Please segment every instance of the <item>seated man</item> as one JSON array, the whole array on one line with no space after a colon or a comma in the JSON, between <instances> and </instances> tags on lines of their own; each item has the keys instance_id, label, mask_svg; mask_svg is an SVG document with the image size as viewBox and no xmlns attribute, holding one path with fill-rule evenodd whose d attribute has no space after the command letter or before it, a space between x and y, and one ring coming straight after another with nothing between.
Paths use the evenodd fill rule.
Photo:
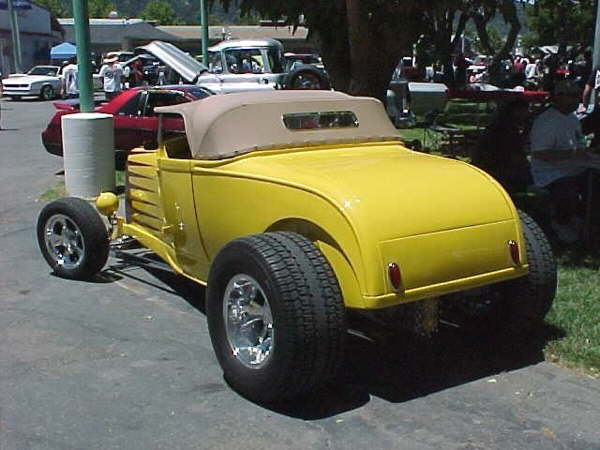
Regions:
<instances>
[{"instance_id":1,"label":"seated man","mask_svg":"<svg viewBox=\"0 0 600 450\"><path fill-rule=\"evenodd\" d=\"M587 168L593 166L593 157L586 149L580 122L574 113L579 104L580 93L577 85L571 80L561 80L556 82L551 100L552 106L535 119L531 133L531 159L532 173L535 184L550 190L555 206L555 213L552 226L558 238L565 242L574 242L579 238L578 226L581 221L577 216L585 189Z\"/></svg>"},{"instance_id":2,"label":"seated man","mask_svg":"<svg viewBox=\"0 0 600 450\"><path fill-rule=\"evenodd\" d=\"M525 149L527 135L526 131L529 114L529 106L526 100L521 97L507 99L504 104L500 105L492 123L487 127L472 157L472 163L492 175L509 193L522 192L533 182Z\"/></svg>"}]
</instances>

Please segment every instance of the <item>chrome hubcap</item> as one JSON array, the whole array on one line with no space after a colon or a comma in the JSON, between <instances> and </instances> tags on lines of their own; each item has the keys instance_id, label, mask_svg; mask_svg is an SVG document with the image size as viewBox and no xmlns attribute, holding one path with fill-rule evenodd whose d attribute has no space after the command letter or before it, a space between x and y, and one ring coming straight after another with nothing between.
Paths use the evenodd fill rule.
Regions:
<instances>
[{"instance_id":1,"label":"chrome hubcap","mask_svg":"<svg viewBox=\"0 0 600 450\"><path fill-rule=\"evenodd\" d=\"M236 274L228 283L224 293L223 314L228 342L234 357L247 367L255 369L262 367L268 360L273 350L274 344L274 332L272 315L269 302L260 285L254 278L245 274Z\"/></svg>"},{"instance_id":2,"label":"chrome hubcap","mask_svg":"<svg viewBox=\"0 0 600 450\"><path fill-rule=\"evenodd\" d=\"M64 267L66 269L75 269L80 265L83 259L85 251L85 246L81 231L77 225L68 217L62 214L58 214L50 217L46 223L45 232L45 244L48 251L51 256L55 261L57 265Z\"/></svg>"}]
</instances>

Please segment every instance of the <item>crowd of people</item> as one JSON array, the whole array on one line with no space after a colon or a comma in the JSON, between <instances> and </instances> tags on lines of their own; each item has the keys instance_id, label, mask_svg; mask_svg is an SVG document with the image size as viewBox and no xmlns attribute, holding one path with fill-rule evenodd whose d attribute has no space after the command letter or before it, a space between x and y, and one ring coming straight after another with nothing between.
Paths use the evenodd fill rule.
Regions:
<instances>
[{"instance_id":1,"label":"crowd of people","mask_svg":"<svg viewBox=\"0 0 600 450\"><path fill-rule=\"evenodd\" d=\"M485 131L473 156L472 162L492 175L511 193L524 192L530 185L545 190L549 195L552 206L551 226L558 239L567 243L573 243L581 238L583 219L586 213L587 198L590 194L590 172L594 173L600 169L600 155L594 152L595 148L587 145L586 134L591 133L599 138L598 125L600 111L589 115L583 115L589 101L589 92L600 78L597 70L587 77L584 89L573 79L554 80L549 105L535 117L531 117L529 105L524 97L515 97L508 100L499 107L495 118Z\"/></svg>"},{"instance_id":2,"label":"crowd of people","mask_svg":"<svg viewBox=\"0 0 600 450\"><path fill-rule=\"evenodd\" d=\"M106 99L109 100L119 94L123 89L132 87L141 86L149 84L144 74L142 61L138 59L127 65L123 65L119 61L117 56L104 58L98 74L101 80ZM79 84L77 58L72 56L68 61L64 61L61 71L62 75L62 93L64 98L75 98L79 96Z\"/></svg>"},{"instance_id":3,"label":"crowd of people","mask_svg":"<svg viewBox=\"0 0 600 450\"><path fill-rule=\"evenodd\" d=\"M491 83L501 88L513 88L517 86L522 86L526 89L552 91L554 81L558 79L570 79L576 82L582 90L592 70L592 56L590 51L586 50L581 53L562 57L554 53L541 53L524 55L516 54L500 61L494 61L490 58L481 55L473 58L467 58L461 51L454 56L451 67L444 67L440 61L425 69L424 77L425 81L443 82L454 87L460 87L473 83ZM491 75L492 70L496 70L496 76Z\"/></svg>"}]
</instances>

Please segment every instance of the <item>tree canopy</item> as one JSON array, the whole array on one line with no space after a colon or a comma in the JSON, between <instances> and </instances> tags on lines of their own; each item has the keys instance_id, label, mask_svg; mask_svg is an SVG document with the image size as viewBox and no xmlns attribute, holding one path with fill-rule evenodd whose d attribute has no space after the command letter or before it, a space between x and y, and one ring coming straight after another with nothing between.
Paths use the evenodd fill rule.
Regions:
<instances>
[{"instance_id":1,"label":"tree canopy","mask_svg":"<svg viewBox=\"0 0 600 450\"><path fill-rule=\"evenodd\" d=\"M115 6L110 0L88 0L88 5L89 17L94 18L104 18L108 17L109 13L117 8Z\"/></svg>"},{"instance_id":2,"label":"tree canopy","mask_svg":"<svg viewBox=\"0 0 600 450\"><path fill-rule=\"evenodd\" d=\"M591 46L594 39L594 35L597 0L537 0L534 4L527 7L527 19L530 30L524 37L524 45L529 46L554 45L559 44L561 52L565 51L567 46L582 47Z\"/></svg>"},{"instance_id":3,"label":"tree canopy","mask_svg":"<svg viewBox=\"0 0 600 450\"><path fill-rule=\"evenodd\" d=\"M37 4L48 9L53 16L60 18L68 17L72 16L72 2L68 0L34 0ZM109 0L88 0L88 5L89 17L94 18L106 18L111 11L115 10L115 5Z\"/></svg>"},{"instance_id":4,"label":"tree canopy","mask_svg":"<svg viewBox=\"0 0 600 450\"><path fill-rule=\"evenodd\" d=\"M141 14L141 18L145 20L151 20L155 21L160 25L167 25L180 24L181 20L176 15L175 11L167 1L163 0L152 0L147 3Z\"/></svg>"},{"instance_id":5,"label":"tree canopy","mask_svg":"<svg viewBox=\"0 0 600 450\"><path fill-rule=\"evenodd\" d=\"M323 59L331 76L335 88L356 94L383 97L395 66L402 56L413 54L413 44L422 43L421 48L427 47L435 59L440 60L447 69L452 66L452 54L469 21L473 23L483 48L497 63L512 50L521 27L516 6L522 0L437 0L433 3L415 0L240 0L242 14L254 11L273 19L287 18L288 23L298 26L302 20L308 26L310 38L318 42ZM494 48L488 25L495 17L500 17L509 27L498 48ZM232 0L220 0L227 7Z\"/></svg>"},{"instance_id":6,"label":"tree canopy","mask_svg":"<svg viewBox=\"0 0 600 450\"><path fill-rule=\"evenodd\" d=\"M70 14L69 8L65 4L62 0L36 0L37 4L44 7L49 10L52 15L59 18L66 17Z\"/></svg>"}]
</instances>

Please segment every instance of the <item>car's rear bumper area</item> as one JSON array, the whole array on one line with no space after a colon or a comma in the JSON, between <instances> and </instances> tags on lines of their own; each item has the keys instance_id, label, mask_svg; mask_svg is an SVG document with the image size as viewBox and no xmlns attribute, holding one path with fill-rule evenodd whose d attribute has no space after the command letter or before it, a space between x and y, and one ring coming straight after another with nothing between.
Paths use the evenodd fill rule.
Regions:
<instances>
[{"instance_id":1,"label":"car's rear bumper area","mask_svg":"<svg viewBox=\"0 0 600 450\"><path fill-rule=\"evenodd\" d=\"M478 225L389 240L380 244L383 270L387 285L387 292L382 295L365 296L365 305L369 308L379 308L396 304L473 288L522 276L527 274L527 266L523 238L516 220L506 220L495 223ZM399 265L401 276L401 285L396 293L384 270L392 263ZM515 242L518 246L519 254L515 261L509 242Z\"/></svg>"},{"instance_id":2,"label":"car's rear bumper area","mask_svg":"<svg viewBox=\"0 0 600 450\"><path fill-rule=\"evenodd\" d=\"M437 297L451 293L475 288L523 276L527 274L527 265L504 269L463 278L421 287L397 293L393 293L376 296L364 296L363 298L365 309L379 309L428 298Z\"/></svg>"}]
</instances>

